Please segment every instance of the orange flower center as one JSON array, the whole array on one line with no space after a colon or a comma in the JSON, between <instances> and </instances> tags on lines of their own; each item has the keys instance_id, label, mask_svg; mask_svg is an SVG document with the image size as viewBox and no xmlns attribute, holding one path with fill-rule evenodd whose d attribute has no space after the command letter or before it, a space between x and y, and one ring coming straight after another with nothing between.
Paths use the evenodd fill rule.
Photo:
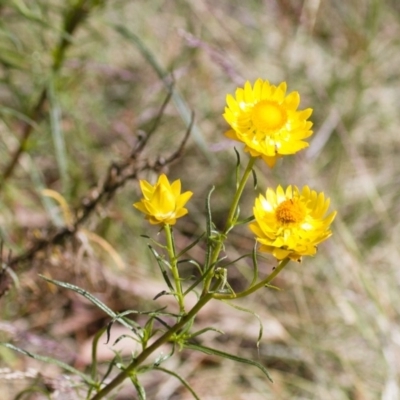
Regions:
<instances>
[{"instance_id":1,"label":"orange flower center","mask_svg":"<svg viewBox=\"0 0 400 400\"><path fill-rule=\"evenodd\" d=\"M268 100L262 100L254 106L251 117L254 125L258 130L277 130L283 127L287 120L286 112L283 107L276 103Z\"/></svg>"},{"instance_id":2,"label":"orange flower center","mask_svg":"<svg viewBox=\"0 0 400 400\"><path fill-rule=\"evenodd\" d=\"M303 221L306 215L306 207L297 199L288 199L283 202L276 208L275 213L277 219L279 223L286 224L295 223L299 223Z\"/></svg>"}]
</instances>

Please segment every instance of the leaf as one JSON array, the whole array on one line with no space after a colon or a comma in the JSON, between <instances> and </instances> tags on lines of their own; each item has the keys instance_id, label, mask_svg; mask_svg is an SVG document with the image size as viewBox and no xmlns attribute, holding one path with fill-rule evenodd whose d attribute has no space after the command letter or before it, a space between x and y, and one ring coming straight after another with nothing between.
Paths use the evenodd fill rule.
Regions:
<instances>
[{"instance_id":1,"label":"leaf","mask_svg":"<svg viewBox=\"0 0 400 400\"><path fill-rule=\"evenodd\" d=\"M240 161L240 155L236 147L234 147L235 155L236 153L237 161L235 170L236 182L236 190L239 186L240 180L239 176L240 168L241 159Z\"/></svg>"},{"instance_id":2,"label":"leaf","mask_svg":"<svg viewBox=\"0 0 400 400\"><path fill-rule=\"evenodd\" d=\"M146 400L146 395L144 387L140 384L138 380L136 375L132 376L130 378L135 387L138 394L138 396L139 400Z\"/></svg>"},{"instance_id":3,"label":"leaf","mask_svg":"<svg viewBox=\"0 0 400 400\"><path fill-rule=\"evenodd\" d=\"M61 108L59 104L57 94L55 89L53 79L50 79L48 87L48 96L50 107L49 114L50 112L50 125L53 142L55 150L55 154L61 181L62 192L65 193L67 190L69 182L67 155L64 133L61 126L61 121L62 117L61 112Z\"/></svg>"},{"instance_id":4,"label":"leaf","mask_svg":"<svg viewBox=\"0 0 400 400\"><path fill-rule=\"evenodd\" d=\"M210 242L210 240L212 233L213 224L212 220L211 201L211 196L214 190L215 190L215 186L213 186L210 190L206 199L206 230L207 240L206 257L204 265L204 269L207 273L210 266L210 265L212 250L212 246Z\"/></svg>"},{"instance_id":5,"label":"leaf","mask_svg":"<svg viewBox=\"0 0 400 400\"><path fill-rule=\"evenodd\" d=\"M224 303L225 303L231 307L240 311L248 313L252 315L258 320L260 328L259 330L259 334L257 340L257 348L259 348L259 344L261 340L263 333L263 327L261 319L258 314L253 311L249 309L238 306L227 301L224 301Z\"/></svg>"},{"instance_id":6,"label":"leaf","mask_svg":"<svg viewBox=\"0 0 400 400\"><path fill-rule=\"evenodd\" d=\"M253 180L253 184L254 190L256 190L258 185L258 182L256 173L254 169L252 169Z\"/></svg>"},{"instance_id":7,"label":"leaf","mask_svg":"<svg viewBox=\"0 0 400 400\"><path fill-rule=\"evenodd\" d=\"M197 244L199 243L201 239L205 236L205 233L202 234L190 244L182 250L180 252L176 257L177 259L179 258L188 251L192 248Z\"/></svg>"},{"instance_id":8,"label":"leaf","mask_svg":"<svg viewBox=\"0 0 400 400\"><path fill-rule=\"evenodd\" d=\"M209 355L213 355L225 358L237 362L254 366L261 370L267 377L271 382L273 382L266 368L261 364L259 362L234 355L215 349L200 345L185 343L184 346L186 348L201 352Z\"/></svg>"},{"instance_id":9,"label":"leaf","mask_svg":"<svg viewBox=\"0 0 400 400\"><path fill-rule=\"evenodd\" d=\"M257 281L258 277L258 270L257 251L257 241L256 241L253 248L252 255L253 266L254 270L253 275L253 279L250 285L250 287L254 286Z\"/></svg>"},{"instance_id":10,"label":"leaf","mask_svg":"<svg viewBox=\"0 0 400 400\"><path fill-rule=\"evenodd\" d=\"M47 363L59 366L61 368L71 373L81 377L85 382L92 386L96 384L92 379L85 374L69 365L63 362L53 358L36 354L25 350L15 346L9 343L0 342L0 345L23 354L34 359Z\"/></svg>"},{"instance_id":11,"label":"leaf","mask_svg":"<svg viewBox=\"0 0 400 400\"><path fill-rule=\"evenodd\" d=\"M108 315L114 319L119 321L123 325L129 329L132 329L132 324L127 320L122 318L116 313L103 303L91 294L85 290L77 286L67 283L56 280L51 279L39 274L39 276L43 279L60 287L71 290L81 295L87 299Z\"/></svg>"},{"instance_id":12,"label":"leaf","mask_svg":"<svg viewBox=\"0 0 400 400\"><path fill-rule=\"evenodd\" d=\"M186 380L178 374L170 370L160 367L154 367L155 370L158 370L166 373L178 379L190 392L196 400L200 400L199 396L198 396L194 390Z\"/></svg>"},{"instance_id":13,"label":"leaf","mask_svg":"<svg viewBox=\"0 0 400 400\"><path fill-rule=\"evenodd\" d=\"M216 328L211 327L207 327L207 328L202 329L190 335L190 338L193 338L201 335L207 332L211 331L216 332L220 334L224 334L224 332L223 331Z\"/></svg>"},{"instance_id":14,"label":"leaf","mask_svg":"<svg viewBox=\"0 0 400 400\"><path fill-rule=\"evenodd\" d=\"M148 245L148 246L150 250L153 254L156 259L156 260L161 271L164 279L166 283L169 288L169 289L173 294L175 291L175 289L172 284L169 278L168 273L164 266L164 265L166 262L157 252L151 245Z\"/></svg>"},{"instance_id":15,"label":"leaf","mask_svg":"<svg viewBox=\"0 0 400 400\"><path fill-rule=\"evenodd\" d=\"M255 220L254 215L250 215L252 216L246 218L242 220L239 220L235 221L235 226L242 225L252 222Z\"/></svg>"},{"instance_id":16,"label":"leaf","mask_svg":"<svg viewBox=\"0 0 400 400\"><path fill-rule=\"evenodd\" d=\"M133 341L138 342L136 338L130 335L124 334L120 336L114 341L115 342L111 345L114 346L120 342L122 340L126 338L132 339Z\"/></svg>"}]
</instances>

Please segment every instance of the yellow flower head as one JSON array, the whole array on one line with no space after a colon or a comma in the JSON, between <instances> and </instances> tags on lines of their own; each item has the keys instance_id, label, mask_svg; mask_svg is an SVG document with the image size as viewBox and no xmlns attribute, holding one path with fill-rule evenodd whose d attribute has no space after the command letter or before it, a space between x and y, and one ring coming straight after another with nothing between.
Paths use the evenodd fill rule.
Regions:
<instances>
[{"instance_id":1,"label":"yellow flower head","mask_svg":"<svg viewBox=\"0 0 400 400\"><path fill-rule=\"evenodd\" d=\"M315 254L319 243L325 240L332 235L330 225L335 217L336 211L325 216L331 200L325 198L324 193L318 193L305 186L301 191L295 186L290 186L284 191L282 187L278 186L277 190L268 189L265 198L262 194L257 198L253 209L255 221L248 226L257 238L257 240L261 245L259 250L270 253L279 260L288 257L293 260L300 261L302 256Z\"/></svg>"},{"instance_id":2,"label":"yellow flower head","mask_svg":"<svg viewBox=\"0 0 400 400\"><path fill-rule=\"evenodd\" d=\"M181 180L176 180L171 185L165 174L162 174L154 186L144 180L140 180L140 185L144 198L132 205L146 215L146 219L152 224L174 225L177 219L187 214L188 210L184 206L193 194L192 192L188 191L181 194Z\"/></svg>"},{"instance_id":3,"label":"yellow flower head","mask_svg":"<svg viewBox=\"0 0 400 400\"><path fill-rule=\"evenodd\" d=\"M247 80L243 88L238 88L234 97L228 93L226 100L228 104L223 115L232 129L225 133L228 138L245 143L245 151L247 151L254 157L261 157L270 167L274 166L278 157L295 153L304 148L308 147L308 143L302 140L312 135L312 122L307 121L312 112L311 108L300 111L296 111L301 99L298 92L292 92L286 96L287 85L285 81L276 86L272 85L267 81L258 78L253 87Z\"/></svg>"}]
</instances>

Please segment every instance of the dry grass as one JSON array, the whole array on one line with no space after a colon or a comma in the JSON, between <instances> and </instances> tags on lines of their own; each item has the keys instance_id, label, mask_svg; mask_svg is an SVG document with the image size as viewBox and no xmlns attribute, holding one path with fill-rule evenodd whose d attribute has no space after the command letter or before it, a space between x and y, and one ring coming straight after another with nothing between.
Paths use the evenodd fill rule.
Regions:
<instances>
[{"instance_id":1,"label":"dry grass","mask_svg":"<svg viewBox=\"0 0 400 400\"><path fill-rule=\"evenodd\" d=\"M191 109L195 112L195 129L180 161L165 168L173 178L181 178L184 186L195 192L187 222L179 224L179 244L203 229L204 199L212 183L217 186L213 202L216 223L222 223L232 191L234 156L232 145L222 136L226 126L221 116L227 94L244 81L261 77L275 83L286 80L290 89L302 93L302 107L313 107L314 132L309 150L285 160L272 171L258 163L259 187L281 184L309 185L328 194L338 212L333 237L322 246L316 259L305 259L302 265L290 264L276 283L283 291L258 293L240 304L260 314L266 326L259 354L255 346L258 323L226 306L200 314L200 323L226 330L226 335L208 335L205 343L260 360L268 367L275 384L271 384L255 370L228 362L184 352L168 365L186 378L205 400L218 399L397 400L400 396L400 327L398 244L400 239L399 142L398 136L400 97L399 57L400 10L396 1L352 0L344 2L303 0L245 1L113 1L93 10L75 31L63 65L55 79L51 79L52 52L57 44L67 1L39 0L30 2L7 2L1 4L0 81L0 168L4 172L21 138L24 120L29 119L43 89L48 88L48 96L13 174L1 185L0 230L6 249L11 249L14 257L24 253L35 240L48 237L64 222L57 205L41 195L42 187L59 191L73 209L80 207L82 198L92 195L98 182L104 181L110 163L126 160L140 132L149 132L167 94L166 85L173 79L176 91L142 157L151 161L174 152L186 130ZM156 304L150 299L162 289L153 260L149 257L140 233L152 233L130 205L138 198L138 185L134 178L101 202L80 227L81 234L37 252L28 262L19 262L16 271L19 284L1 299L2 339L41 354L50 354L85 369L84 351L93 333L107 322L104 315L76 296L48 285L38 278L38 273L75 283L96 294L113 309L151 308ZM58 387L60 400L66 384L59 372L1 347L2 367L23 372L24 380L0 371L0 387L7 393L31 384L46 390L42 379L26 375L29 367L42 373L49 388ZM172 379L158 374L144 379L150 400L187 399L191 396ZM252 246L252 236L245 230L232 237L231 257ZM124 271L101 245L88 240L88 232L96 233L113 247L126 265ZM243 275L232 270L232 280L239 286ZM117 398L132 398L126 387ZM152 171L139 175L146 178L156 173ZM121 27L137 35L130 38ZM267 272L271 263L260 266Z\"/></svg>"}]
</instances>

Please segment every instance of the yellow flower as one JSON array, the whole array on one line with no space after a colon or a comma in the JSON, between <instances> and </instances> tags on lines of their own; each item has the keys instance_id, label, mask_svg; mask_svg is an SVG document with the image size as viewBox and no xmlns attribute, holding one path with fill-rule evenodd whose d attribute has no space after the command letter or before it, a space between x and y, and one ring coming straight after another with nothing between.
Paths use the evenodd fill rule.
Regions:
<instances>
[{"instance_id":1,"label":"yellow flower","mask_svg":"<svg viewBox=\"0 0 400 400\"><path fill-rule=\"evenodd\" d=\"M253 87L247 80L243 88L238 88L234 97L228 93L226 100L228 104L223 115L232 129L225 133L227 137L244 143L247 151L254 157L261 157L270 167L274 166L278 157L295 153L304 148L308 147L308 143L302 140L312 135L312 122L307 121L312 112L311 107L301 111L297 111L301 96L296 91L286 95L287 84L283 82L276 86L272 85L267 81L258 78Z\"/></svg>"},{"instance_id":2,"label":"yellow flower","mask_svg":"<svg viewBox=\"0 0 400 400\"><path fill-rule=\"evenodd\" d=\"M257 238L257 240L261 245L259 250L270 253L279 260L288 257L293 260L300 261L302 256L313 255L317 252L317 245L332 235L330 225L335 217L336 211L325 216L331 200L325 198L324 193L318 193L305 186L301 191L295 186L290 186L284 191L282 187L278 186L277 190L268 189L265 198L262 194L257 198L253 209L255 221L248 226Z\"/></svg>"},{"instance_id":3,"label":"yellow flower","mask_svg":"<svg viewBox=\"0 0 400 400\"><path fill-rule=\"evenodd\" d=\"M177 219L187 214L188 210L184 206L193 194L192 192L188 191L181 194L181 180L176 180L171 185L165 174L162 174L154 186L144 180L140 180L140 185L144 198L132 205L146 215L146 219L152 224L174 225Z\"/></svg>"}]
</instances>

